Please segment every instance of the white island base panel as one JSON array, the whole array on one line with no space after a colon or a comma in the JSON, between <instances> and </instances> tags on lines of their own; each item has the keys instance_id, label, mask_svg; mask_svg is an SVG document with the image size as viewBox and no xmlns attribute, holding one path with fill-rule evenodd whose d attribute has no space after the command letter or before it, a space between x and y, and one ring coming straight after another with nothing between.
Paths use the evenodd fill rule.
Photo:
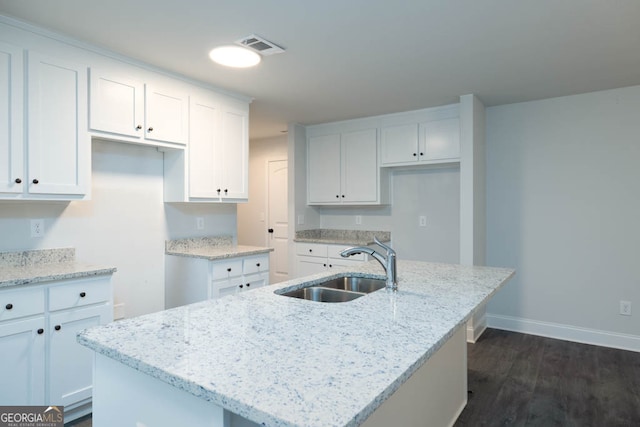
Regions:
<instances>
[{"instance_id":1,"label":"white island base panel","mask_svg":"<svg viewBox=\"0 0 640 427\"><path fill-rule=\"evenodd\" d=\"M96 353L93 396L93 427L125 426L150 427L197 426L210 427L252 427L260 425L229 412L216 405L127 366L110 358ZM467 371L466 328L460 327L450 339L363 423L362 427L387 427L391 425L400 425L404 427L448 427L453 425L467 403Z\"/></svg>"}]
</instances>

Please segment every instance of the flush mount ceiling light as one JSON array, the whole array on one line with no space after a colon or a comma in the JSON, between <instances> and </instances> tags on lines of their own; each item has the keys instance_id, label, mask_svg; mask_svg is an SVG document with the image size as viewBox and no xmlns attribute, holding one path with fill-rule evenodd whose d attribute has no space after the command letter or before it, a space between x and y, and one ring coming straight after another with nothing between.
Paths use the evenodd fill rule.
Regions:
<instances>
[{"instance_id":1,"label":"flush mount ceiling light","mask_svg":"<svg viewBox=\"0 0 640 427\"><path fill-rule=\"evenodd\" d=\"M260 55L248 49L239 46L227 45L215 48L209 52L210 59L217 63L226 66L238 68L245 68L255 66L262 60Z\"/></svg>"}]
</instances>

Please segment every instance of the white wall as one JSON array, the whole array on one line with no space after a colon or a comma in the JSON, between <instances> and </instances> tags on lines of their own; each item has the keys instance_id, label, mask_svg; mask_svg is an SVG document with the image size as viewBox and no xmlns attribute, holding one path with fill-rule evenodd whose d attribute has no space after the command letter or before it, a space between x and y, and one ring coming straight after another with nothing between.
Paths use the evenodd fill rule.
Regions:
<instances>
[{"instance_id":1,"label":"white wall","mask_svg":"<svg viewBox=\"0 0 640 427\"><path fill-rule=\"evenodd\" d=\"M458 263L460 251L460 172L458 167L434 167L408 170L394 170L391 175L392 196L393 200L391 206L378 207L320 208L321 228L377 230L391 231L392 244L400 259ZM427 227L419 227L419 215L425 215L427 219ZM362 225L355 225L355 215L362 215Z\"/></svg>"},{"instance_id":2,"label":"white wall","mask_svg":"<svg viewBox=\"0 0 640 427\"><path fill-rule=\"evenodd\" d=\"M515 267L517 275L493 300L488 307L490 324L569 339L640 350L640 275L638 271L640 228L637 221L640 217L640 86L628 88L487 108L487 265ZM619 300L631 301L635 304L633 316L619 316Z\"/></svg>"},{"instance_id":3,"label":"white wall","mask_svg":"<svg viewBox=\"0 0 640 427\"><path fill-rule=\"evenodd\" d=\"M163 189L163 154L154 148L94 140L92 166L92 201L64 202L26 202L0 201L0 251L10 251L45 248L76 247L77 260L81 262L118 267L113 279L115 303L125 303L126 317L162 310L164 306L164 239L223 234L236 235L236 205L164 204L162 199ZM30 237L30 218L43 218L45 222L45 237L35 239ZM196 217L204 217L205 230L196 230Z\"/></svg>"},{"instance_id":4,"label":"white wall","mask_svg":"<svg viewBox=\"0 0 640 427\"><path fill-rule=\"evenodd\" d=\"M237 210L238 236L238 243L247 245L260 246L269 246L266 234L267 225L264 219L267 215L266 209L267 205L267 161L272 160L287 160L287 135L250 141L249 160L249 203L238 204Z\"/></svg>"}]
</instances>

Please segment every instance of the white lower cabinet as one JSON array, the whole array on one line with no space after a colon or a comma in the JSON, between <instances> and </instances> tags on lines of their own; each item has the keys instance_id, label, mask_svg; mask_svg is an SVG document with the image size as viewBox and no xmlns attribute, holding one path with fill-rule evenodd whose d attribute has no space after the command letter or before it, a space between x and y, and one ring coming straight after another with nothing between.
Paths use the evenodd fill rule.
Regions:
<instances>
[{"instance_id":1,"label":"white lower cabinet","mask_svg":"<svg viewBox=\"0 0 640 427\"><path fill-rule=\"evenodd\" d=\"M255 255L243 256L213 261L203 258L198 258L169 255L165 257L165 308L170 308L210 299L215 299L269 285L269 253Z\"/></svg>"},{"instance_id":2,"label":"white lower cabinet","mask_svg":"<svg viewBox=\"0 0 640 427\"><path fill-rule=\"evenodd\" d=\"M342 251L354 245L341 245L308 243L296 243L296 277L302 277L327 271L337 267L347 267L356 265L369 260L369 256L363 253L344 258L340 254Z\"/></svg>"},{"instance_id":3,"label":"white lower cabinet","mask_svg":"<svg viewBox=\"0 0 640 427\"><path fill-rule=\"evenodd\" d=\"M113 320L110 275L94 278L63 281L0 290L0 352L2 359L0 374L9 386L0 388L0 403L7 405L65 405L65 423L90 412L93 380L93 352L77 343L76 336L78 332L89 327L107 323Z\"/></svg>"}]
</instances>

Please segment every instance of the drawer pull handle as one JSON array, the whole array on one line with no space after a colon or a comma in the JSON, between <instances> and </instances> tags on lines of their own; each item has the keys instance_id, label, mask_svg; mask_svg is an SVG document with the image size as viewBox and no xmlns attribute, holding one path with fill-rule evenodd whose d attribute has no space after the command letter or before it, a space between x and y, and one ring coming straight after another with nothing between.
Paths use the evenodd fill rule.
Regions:
<instances>
[{"instance_id":1,"label":"drawer pull handle","mask_svg":"<svg viewBox=\"0 0 640 427\"><path fill-rule=\"evenodd\" d=\"M309 249L309 252L312 253L312 249Z\"/></svg>"},{"instance_id":2,"label":"drawer pull handle","mask_svg":"<svg viewBox=\"0 0 640 427\"><path fill-rule=\"evenodd\" d=\"M82 292L78 295L82 298L86 297L86 293L84 292Z\"/></svg>"},{"instance_id":3,"label":"drawer pull handle","mask_svg":"<svg viewBox=\"0 0 640 427\"><path fill-rule=\"evenodd\" d=\"M230 272L232 271L232 268L227 268L227 271Z\"/></svg>"},{"instance_id":4,"label":"drawer pull handle","mask_svg":"<svg viewBox=\"0 0 640 427\"><path fill-rule=\"evenodd\" d=\"M11 310L13 308L13 304L10 303L5 306L5 307L7 310Z\"/></svg>"},{"instance_id":5,"label":"drawer pull handle","mask_svg":"<svg viewBox=\"0 0 640 427\"><path fill-rule=\"evenodd\" d=\"M22 181L21 178L16 178L15 181L15 183L19 184L23 182Z\"/></svg>"},{"instance_id":6,"label":"drawer pull handle","mask_svg":"<svg viewBox=\"0 0 640 427\"><path fill-rule=\"evenodd\" d=\"M155 129L153 127L149 127L148 130L148 132L151 132Z\"/></svg>"},{"instance_id":7,"label":"drawer pull handle","mask_svg":"<svg viewBox=\"0 0 640 427\"><path fill-rule=\"evenodd\" d=\"M329 268L332 268L333 267L332 264L329 264Z\"/></svg>"},{"instance_id":8,"label":"drawer pull handle","mask_svg":"<svg viewBox=\"0 0 640 427\"><path fill-rule=\"evenodd\" d=\"M39 182L39 180L37 179L33 179L32 182L34 184L38 184Z\"/></svg>"},{"instance_id":9,"label":"drawer pull handle","mask_svg":"<svg viewBox=\"0 0 640 427\"><path fill-rule=\"evenodd\" d=\"M44 333L44 329L40 328L37 330L37 334L42 335Z\"/></svg>"},{"instance_id":10,"label":"drawer pull handle","mask_svg":"<svg viewBox=\"0 0 640 427\"><path fill-rule=\"evenodd\" d=\"M322 265L325 267L327 267L327 264L325 263Z\"/></svg>"},{"instance_id":11,"label":"drawer pull handle","mask_svg":"<svg viewBox=\"0 0 640 427\"><path fill-rule=\"evenodd\" d=\"M262 264L258 263L256 265L257 267L261 267L259 266Z\"/></svg>"},{"instance_id":12,"label":"drawer pull handle","mask_svg":"<svg viewBox=\"0 0 640 427\"><path fill-rule=\"evenodd\" d=\"M247 283L246 286L249 287L250 287L250 283Z\"/></svg>"},{"instance_id":13,"label":"drawer pull handle","mask_svg":"<svg viewBox=\"0 0 640 427\"><path fill-rule=\"evenodd\" d=\"M138 131L142 129L142 126L141 125L137 125L135 128L136 131Z\"/></svg>"},{"instance_id":14,"label":"drawer pull handle","mask_svg":"<svg viewBox=\"0 0 640 427\"><path fill-rule=\"evenodd\" d=\"M240 283L239 288L241 288L242 290L243 286L242 283L241 285Z\"/></svg>"},{"instance_id":15,"label":"drawer pull handle","mask_svg":"<svg viewBox=\"0 0 640 427\"><path fill-rule=\"evenodd\" d=\"M53 328L57 331L61 330L61 326L59 325L57 325Z\"/></svg>"}]
</instances>

